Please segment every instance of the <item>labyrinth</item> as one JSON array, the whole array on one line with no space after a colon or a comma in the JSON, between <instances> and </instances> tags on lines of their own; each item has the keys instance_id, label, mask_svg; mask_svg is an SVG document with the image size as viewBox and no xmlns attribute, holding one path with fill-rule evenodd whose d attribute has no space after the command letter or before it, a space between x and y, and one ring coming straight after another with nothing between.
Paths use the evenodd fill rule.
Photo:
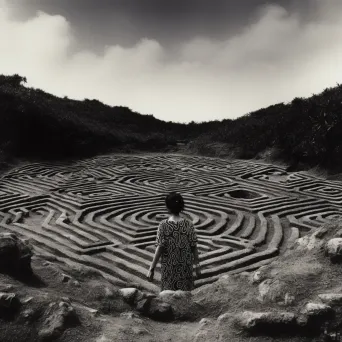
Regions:
<instances>
[{"instance_id":1,"label":"labyrinth","mask_svg":"<svg viewBox=\"0 0 342 342\"><path fill-rule=\"evenodd\" d=\"M151 291L157 291L161 276L157 269L155 283L146 281L146 274L154 255L156 234L159 222L167 217L164 201L165 195L171 191L178 191L183 195L186 205L184 215L194 223L197 233L202 275L195 283L197 287L217 280L223 272L228 274L254 270L271 262L297 239L325 223L341 216L342 186L339 182L320 179L302 172L288 173L281 167L246 161L176 155L154 154L150 155L114 155L102 156L73 163L35 163L23 165L0 175L0 209L1 231L12 232L30 241L37 254L56 257L71 266L84 265L101 272L106 279L118 286L134 286Z\"/></svg>"}]
</instances>

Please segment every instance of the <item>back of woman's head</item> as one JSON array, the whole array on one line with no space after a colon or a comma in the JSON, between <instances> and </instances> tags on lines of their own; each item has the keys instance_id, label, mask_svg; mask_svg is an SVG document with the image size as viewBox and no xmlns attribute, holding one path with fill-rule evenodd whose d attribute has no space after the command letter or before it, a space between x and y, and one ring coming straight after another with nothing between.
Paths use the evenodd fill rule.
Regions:
<instances>
[{"instance_id":1,"label":"back of woman's head","mask_svg":"<svg viewBox=\"0 0 342 342\"><path fill-rule=\"evenodd\" d=\"M172 192L167 195L165 200L166 206L172 214L178 215L180 212L184 210L184 202L183 198L180 194L175 192Z\"/></svg>"}]
</instances>

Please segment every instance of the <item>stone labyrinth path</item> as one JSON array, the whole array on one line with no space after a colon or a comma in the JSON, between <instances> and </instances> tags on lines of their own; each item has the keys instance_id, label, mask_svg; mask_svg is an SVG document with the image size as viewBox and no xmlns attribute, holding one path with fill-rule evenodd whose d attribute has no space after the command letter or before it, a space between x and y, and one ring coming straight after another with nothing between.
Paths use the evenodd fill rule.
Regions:
<instances>
[{"instance_id":1,"label":"stone labyrinth path","mask_svg":"<svg viewBox=\"0 0 342 342\"><path fill-rule=\"evenodd\" d=\"M186 202L185 215L194 222L199 240L200 261L203 267L203 276L195 282L197 287L214 281L223 273L234 273L253 270L272 261L299 237L316 228L323 223L341 216L342 186L340 182L326 181L300 172L288 174L280 167L245 161L232 161L221 159L175 155L119 155L103 156L77 162L71 165L42 163L27 164L3 174L0 178L0 210L1 230L16 233L32 242L36 253L57 257L71 265L81 264L100 271L109 281L120 286L135 286L152 291L158 289L160 274L156 271L156 282L152 284L145 280L145 276L153 257L156 232L159 222L167 217L164 202L164 195L172 190L182 192Z\"/></svg>"}]
</instances>

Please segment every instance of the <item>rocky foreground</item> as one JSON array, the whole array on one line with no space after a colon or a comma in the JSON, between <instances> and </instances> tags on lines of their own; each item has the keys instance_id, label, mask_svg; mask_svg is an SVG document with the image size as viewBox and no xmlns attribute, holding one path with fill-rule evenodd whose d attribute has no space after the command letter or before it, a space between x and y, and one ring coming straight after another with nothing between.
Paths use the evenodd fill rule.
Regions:
<instances>
[{"instance_id":1,"label":"rocky foreground","mask_svg":"<svg viewBox=\"0 0 342 342\"><path fill-rule=\"evenodd\" d=\"M8 233L0 233L0 338L1 342L14 341L90 341L95 342L118 341L238 341L340 341L342 302L342 221L324 225L312 235L307 235L297 240L293 247L275 261L255 272L221 276L215 283L200 287L192 293L165 291L158 293L148 293L135 288L116 288L93 270L78 265L73 268L63 264L51 257L49 260L33 253L28 242L18 239L16 235Z\"/></svg>"}]
</instances>

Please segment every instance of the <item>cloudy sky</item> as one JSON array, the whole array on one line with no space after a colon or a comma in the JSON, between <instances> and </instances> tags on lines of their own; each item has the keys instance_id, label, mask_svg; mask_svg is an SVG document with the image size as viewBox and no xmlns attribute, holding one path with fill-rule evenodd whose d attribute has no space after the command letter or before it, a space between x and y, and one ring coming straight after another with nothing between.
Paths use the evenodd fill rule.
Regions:
<instances>
[{"instance_id":1,"label":"cloudy sky","mask_svg":"<svg viewBox=\"0 0 342 342\"><path fill-rule=\"evenodd\" d=\"M235 118L257 109L280 102L288 102L297 96L308 97L342 81L342 0L337 0L164 0L0 0L0 73L5 74L17 73L27 77L29 86L40 88L57 95L77 99L94 98L110 105L122 105L144 114L152 114L156 117L168 121L186 122L230 118Z\"/></svg>"}]
</instances>

